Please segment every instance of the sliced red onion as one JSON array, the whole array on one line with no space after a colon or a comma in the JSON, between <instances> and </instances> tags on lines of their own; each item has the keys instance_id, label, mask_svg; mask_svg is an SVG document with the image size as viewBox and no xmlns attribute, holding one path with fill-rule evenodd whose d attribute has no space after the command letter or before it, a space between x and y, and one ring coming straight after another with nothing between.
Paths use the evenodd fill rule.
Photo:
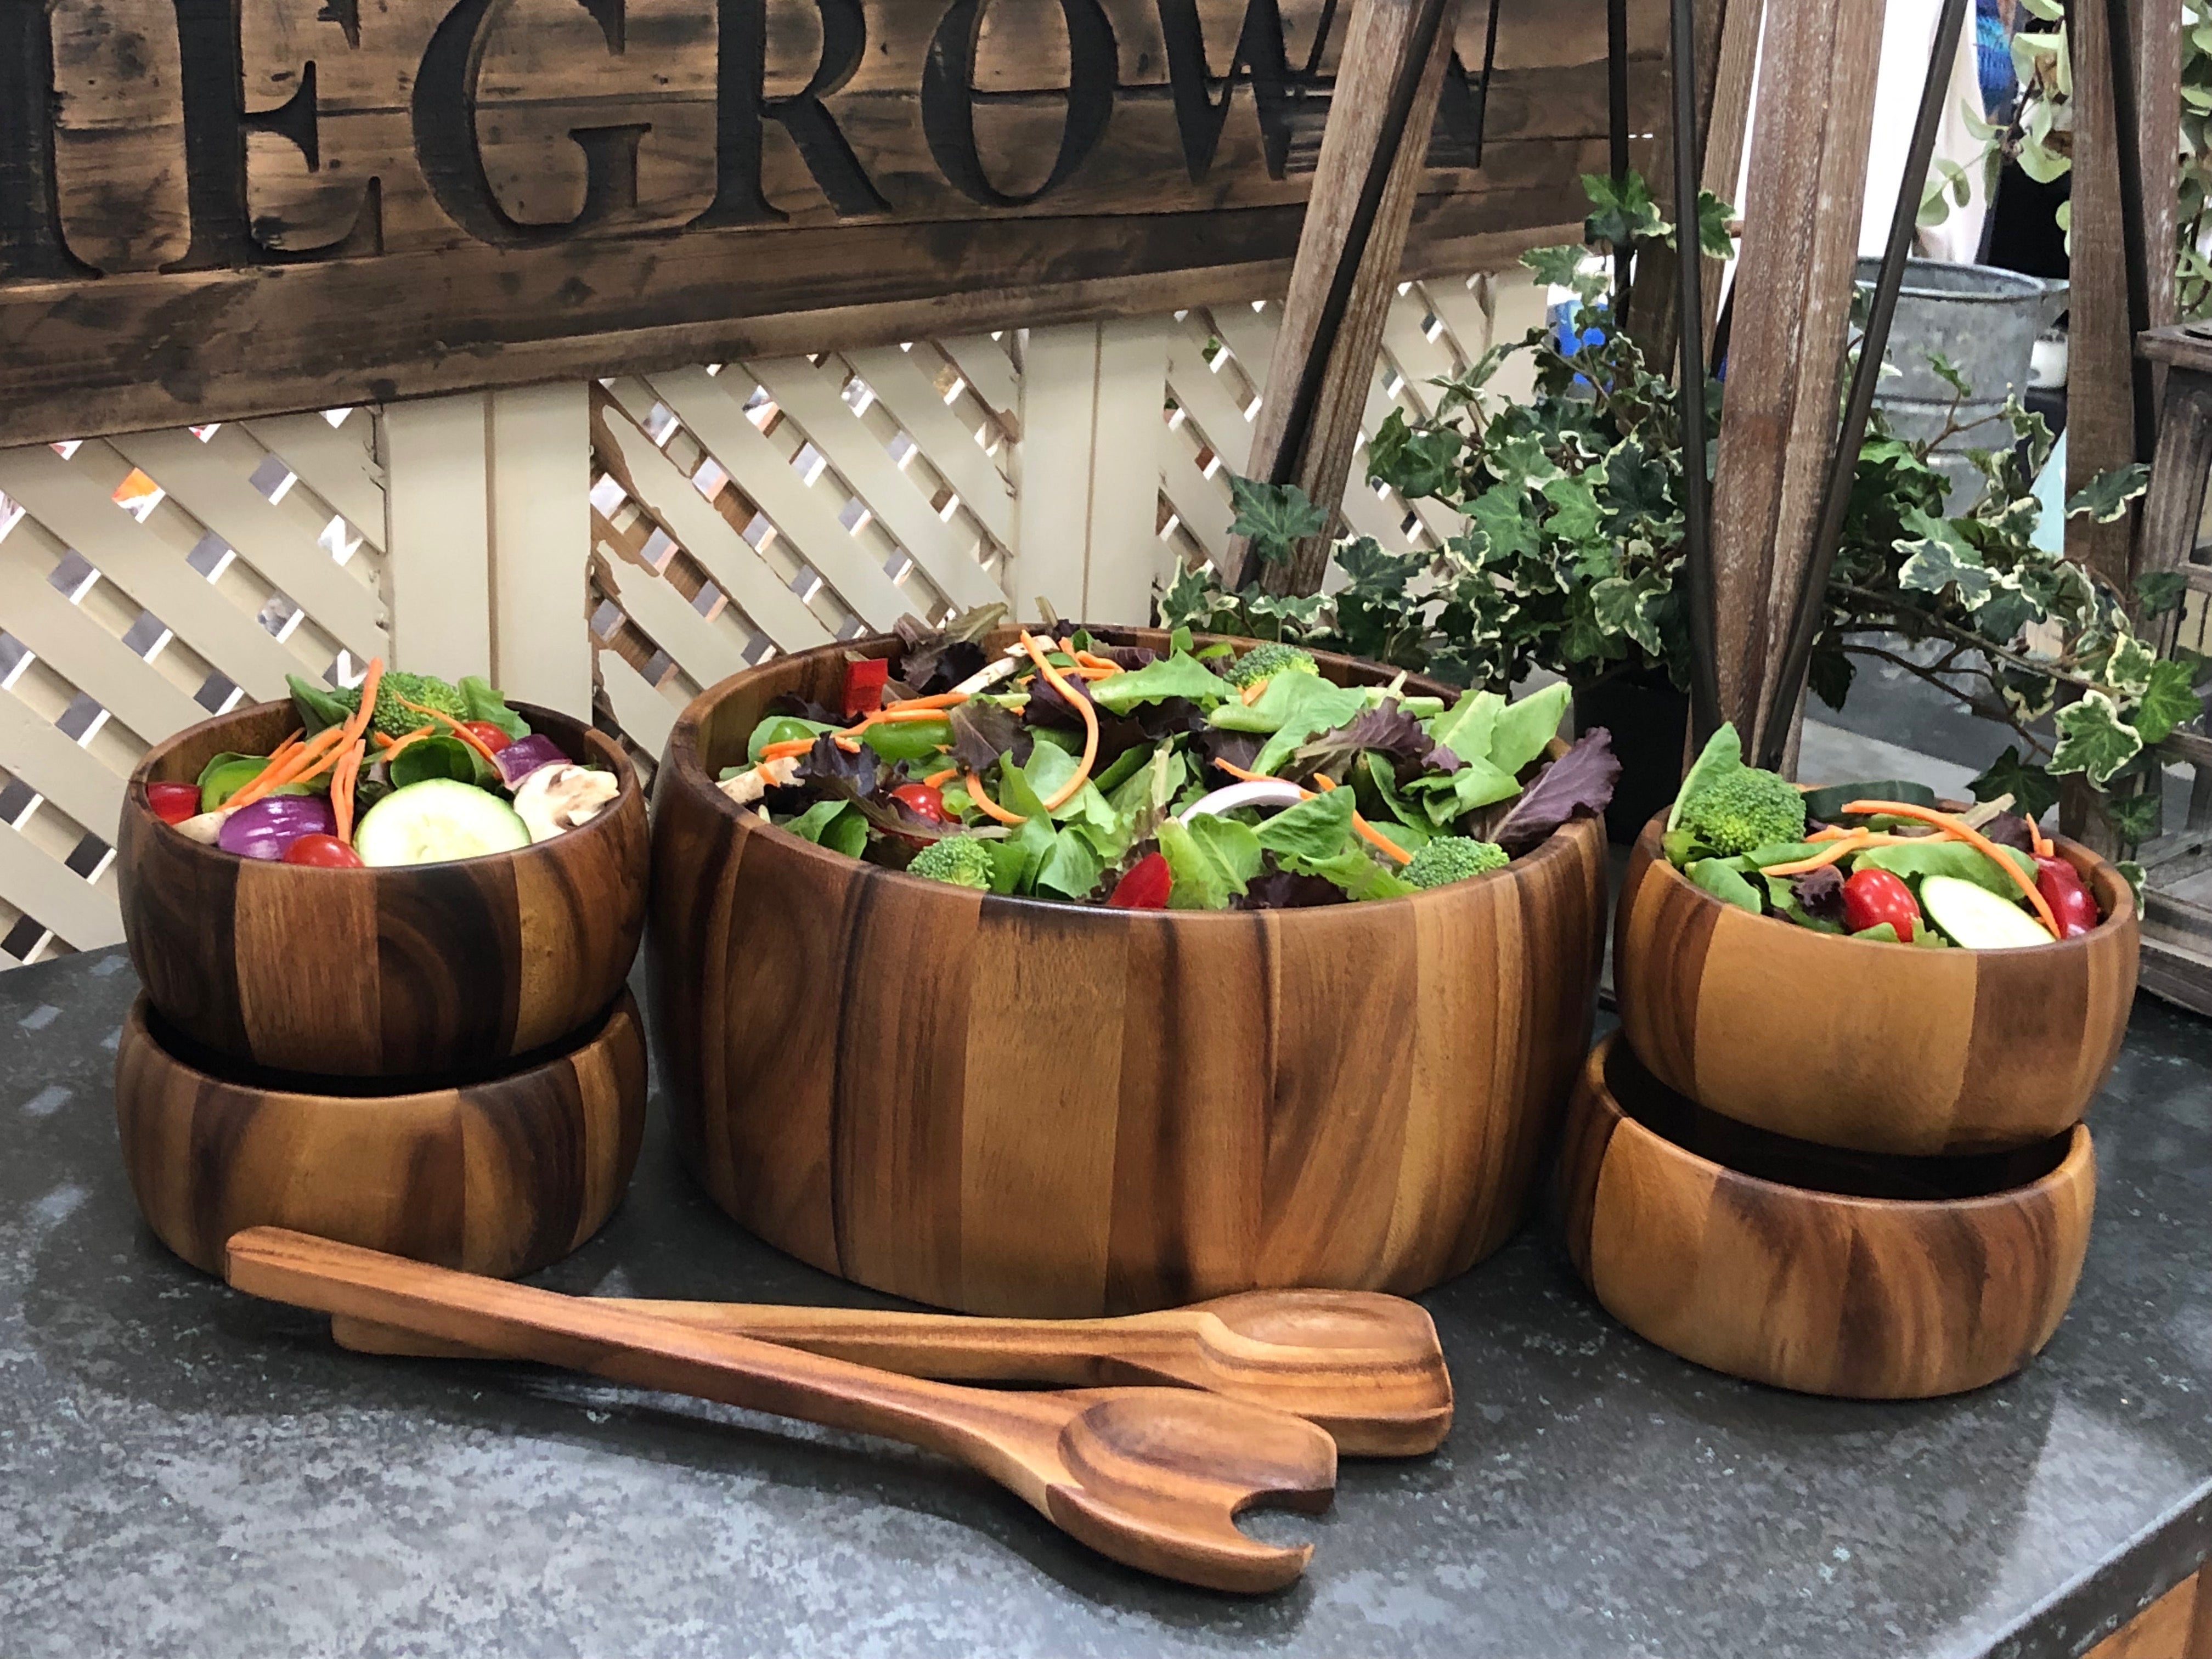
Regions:
<instances>
[{"instance_id":1,"label":"sliced red onion","mask_svg":"<svg viewBox=\"0 0 2212 1659\"><path fill-rule=\"evenodd\" d=\"M328 799L320 795L274 795L234 811L223 822L216 842L222 849L246 858L278 861L293 842L307 834L331 834L335 829L335 818Z\"/></svg>"},{"instance_id":2,"label":"sliced red onion","mask_svg":"<svg viewBox=\"0 0 2212 1659\"><path fill-rule=\"evenodd\" d=\"M550 738L539 733L513 741L495 757L504 784L511 791L538 769L550 764L568 763L569 758Z\"/></svg>"},{"instance_id":3,"label":"sliced red onion","mask_svg":"<svg viewBox=\"0 0 2212 1659\"><path fill-rule=\"evenodd\" d=\"M1188 825L1191 819L1200 815L1218 815L1245 807L1266 805L1297 806L1307 795L1298 786L1276 779L1239 782L1205 796L1180 815L1178 821Z\"/></svg>"}]
</instances>

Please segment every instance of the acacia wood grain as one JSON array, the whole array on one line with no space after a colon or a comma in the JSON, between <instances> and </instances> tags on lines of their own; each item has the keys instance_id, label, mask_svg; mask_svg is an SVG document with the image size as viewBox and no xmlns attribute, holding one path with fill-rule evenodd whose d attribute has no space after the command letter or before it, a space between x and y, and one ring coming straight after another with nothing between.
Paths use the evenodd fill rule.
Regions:
<instances>
[{"instance_id":1,"label":"acacia wood grain","mask_svg":"<svg viewBox=\"0 0 2212 1659\"><path fill-rule=\"evenodd\" d=\"M1616 1033L1593 1051L1576 1092L1557 1183L1571 1257L1606 1310L1633 1331L1686 1359L1740 1377L1804 1392L1866 1399L1930 1398L1983 1386L2017 1370L2049 1341L2073 1296L2086 1250L2094 1199L2094 1156L2086 1127L2008 1159L1855 1159L1744 1128L1665 1094ZM1755 1157L1800 1179L1770 1179L1730 1165ZM1933 1191L1934 1197L1866 1196L1877 1193Z\"/></svg>"},{"instance_id":2,"label":"acacia wood grain","mask_svg":"<svg viewBox=\"0 0 2212 1659\"><path fill-rule=\"evenodd\" d=\"M1188 1389L993 1392L921 1380L661 1318L610 1300L572 1297L452 1272L266 1228L230 1239L226 1274L237 1289L323 1311L361 1317L422 1335L564 1366L629 1385L680 1393L901 1442L952 1458L1000 1482L1063 1530L1111 1559L1155 1574L1219 1589L1255 1593L1282 1588L1301 1574L1312 1547L1265 1545L1238 1532L1232 1516L1257 1504L1317 1512L1328 1505L1335 1478L1336 1447L1319 1427L1288 1413Z\"/></svg>"},{"instance_id":3,"label":"acacia wood grain","mask_svg":"<svg viewBox=\"0 0 2212 1659\"><path fill-rule=\"evenodd\" d=\"M645 1109L646 1063L642 1024L628 992L574 1048L505 1076L463 1086L399 1094L313 1092L215 1075L179 1054L150 1024L143 996L126 1021L118 1048L115 1099L125 1164L141 1210L161 1242L196 1267L220 1273L224 1241L241 1228L277 1224L499 1277L532 1272L567 1255L597 1231L623 1198L638 1154Z\"/></svg>"},{"instance_id":4,"label":"acacia wood grain","mask_svg":"<svg viewBox=\"0 0 2212 1659\"><path fill-rule=\"evenodd\" d=\"M2000 1150L2046 1139L2079 1121L2116 1060L2132 1006L2140 945L2135 902L2125 879L2110 865L2069 841L2057 844L2083 876L2106 920L2089 935L2036 947L1986 951L1884 945L1826 934L1729 905L1686 880L1660 850L1663 814L1648 826L1632 854L1615 923L1614 975L1624 1030L1639 1060L1668 1087L1743 1122L1822 1145L1905 1155Z\"/></svg>"},{"instance_id":5,"label":"acacia wood grain","mask_svg":"<svg viewBox=\"0 0 2212 1659\"><path fill-rule=\"evenodd\" d=\"M705 692L677 723L657 785L649 1005L678 1142L693 1172L723 1208L770 1242L818 1267L925 1303L980 1312L1071 1318L1158 1308L1249 1289L1293 1285L1415 1292L1462 1271L1502 1244L1525 1217L1540 1157L1589 1039L1605 914L1602 824L1577 821L1505 872L1393 902L1251 913L1132 913L984 896L842 858L740 811L712 785L775 696L836 696L847 649L885 653L881 640L786 657ZM1328 659L1331 675L1376 684L1378 671ZM1097 629L1115 641L1164 646L1153 630Z\"/></svg>"},{"instance_id":6,"label":"acacia wood grain","mask_svg":"<svg viewBox=\"0 0 2212 1659\"><path fill-rule=\"evenodd\" d=\"M1293 1413L1322 1425L1343 1453L1364 1455L1419 1455L1441 1445L1452 1424L1452 1388L1432 1321L1415 1303L1370 1292L1298 1290L1248 1292L1182 1308L1091 1322L1015 1320L836 1308L624 1300L617 1305L685 1324L776 1343L910 1376L964 1381L1086 1386L1178 1383ZM428 1357L510 1358L503 1352L441 1342L341 1315L332 1320L333 1339L354 1351Z\"/></svg>"},{"instance_id":7,"label":"acacia wood grain","mask_svg":"<svg viewBox=\"0 0 2212 1659\"><path fill-rule=\"evenodd\" d=\"M152 815L146 786L157 781L192 781L216 753L264 754L299 724L289 703L258 705L198 725L148 753L127 787L117 851L121 909L134 967L155 1006L190 1038L236 1060L313 1077L422 1077L488 1066L563 1038L605 1011L620 992L641 942L648 876L649 835L644 796L619 745L568 717L526 704L523 716L572 757L611 770L622 781L617 800L588 824L523 850L441 865L329 871L246 859L191 841Z\"/></svg>"}]
</instances>

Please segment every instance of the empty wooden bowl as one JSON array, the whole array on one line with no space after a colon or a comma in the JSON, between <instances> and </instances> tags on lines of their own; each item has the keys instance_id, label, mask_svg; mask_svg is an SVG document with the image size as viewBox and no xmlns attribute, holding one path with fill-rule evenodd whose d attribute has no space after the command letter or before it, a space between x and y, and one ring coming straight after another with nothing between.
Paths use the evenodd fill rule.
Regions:
<instances>
[{"instance_id":1,"label":"empty wooden bowl","mask_svg":"<svg viewBox=\"0 0 2212 1659\"><path fill-rule=\"evenodd\" d=\"M884 654L880 640L780 659L703 693L677 722L656 786L653 901L647 948L657 1055L685 1158L715 1201L768 1241L825 1270L920 1301L975 1312L1066 1317L1144 1310L1254 1288L1297 1286L1417 1291L1463 1270L1517 1229L1591 1027L1606 897L1602 823L1576 822L1507 872L1394 901L1253 913L1128 912L992 896L855 861L763 823L714 787L780 693L835 702L848 649ZM1338 658L1324 670L1344 683L1376 683L1378 672ZM1157 631L1099 629L1115 641L1166 647Z\"/></svg>"},{"instance_id":2,"label":"empty wooden bowl","mask_svg":"<svg viewBox=\"0 0 2212 1659\"><path fill-rule=\"evenodd\" d=\"M599 1231L625 1192L637 1158L645 1108L646 1055L635 1002L627 991L572 1047L502 1076L450 1087L382 1094L368 1085L302 1093L287 1076L216 1074L139 999L125 1025L117 1062L117 1110L125 1162L140 1208L163 1243L202 1271L221 1273L225 1241L246 1226L276 1225L471 1272L505 1277L531 1273L568 1255Z\"/></svg>"},{"instance_id":3,"label":"empty wooden bowl","mask_svg":"<svg viewBox=\"0 0 2212 1659\"><path fill-rule=\"evenodd\" d=\"M2080 1125L2040 1145L2011 1153L1918 1159L1843 1152L1785 1139L1698 1108L1654 1079L1615 1033L1592 1053L1574 1097L1556 1181L1566 1242L1577 1269L1610 1315L1651 1341L1692 1362L1743 1378L1808 1393L1866 1399L1923 1399L1978 1388L2016 1371L2049 1341L2073 1296L2087 1248L2094 1197L2094 1158L2088 1131Z\"/></svg>"},{"instance_id":4,"label":"empty wooden bowl","mask_svg":"<svg viewBox=\"0 0 2212 1659\"><path fill-rule=\"evenodd\" d=\"M524 718L573 757L614 771L623 786L615 803L585 826L520 851L438 865L331 871L252 860L187 839L152 815L146 785L194 780L216 753L266 753L298 724L289 702L245 708L191 729L147 754L127 787L117 854L122 913L133 964L155 1007L189 1038L237 1061L315 1076L409 1077L482 1068L562 1039L604 1012L622 990L642 933L650 843L645 800L625 756L611 739L553 711L518 705Z\"/></svg>"},{"instance_id":5,"label":"empty wooden bowl","mask_svg":"<svg viewBox=\"0 0 2212 1659\"><path fill-rule=\"evenodd\" d=\"M1786 1136L1842 1147L1911 1156L1997 1150L2042 1142L2080 1121L2117 1058L2131 1008L2139 956L2136 907L2128 883L2113 866L2069 841L2057 845L2081 873L2106 920L2089 935L2003 951L1932 949L1828 935L1731 906L1690 882L1662 854L1663 816L1648 824L1632 854L1615 924L1614 978L1623 1028L1638 1056L1659 1080L1711 1109Z\"/></svg>"}]
</instances>

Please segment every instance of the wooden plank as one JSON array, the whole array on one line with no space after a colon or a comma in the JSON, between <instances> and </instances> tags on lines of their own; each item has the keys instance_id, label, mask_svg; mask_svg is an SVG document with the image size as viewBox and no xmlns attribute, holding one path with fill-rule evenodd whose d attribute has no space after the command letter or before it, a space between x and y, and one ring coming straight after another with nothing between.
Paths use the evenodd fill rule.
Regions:
<instances>
[{"instance_id":1,"label":"wooden plank","mask_svg":"<svg viewBox=\"0 0 2212 1659\"><path fill-rule=\"evenodd\" d=\"M1817 525L1821 489L1833 447L1879 56L1865 45L1881 38L1887 0L1841 0L1835 6L1778 8L1767 16L1759 106L1732 337L1729 417L1721 432L1713 504L1717 639L1722 710L1756 747L1757 715L1774 677Z\"/></svg>"},{"instance_id":2,"label":"wooden plank","mask_svg":"<svg viewBox=\"0 0 2212 1659\"><path fill-rule=\"evenodd\" d=\"M1222 379L1222 373L1206 362L1198 340L1182 329L1172 333L1168 343L1167 375L1169 388L1206 443L1231 470L1243 473L1249 463L1255 428ZM1264 375L1264 362L1256 366L1246 363L1246 369ZM1242 354L1230 347L1231 357L1242 362Z\"/></svg>"},{"instance_id":3,"label":"wooden plank","mask_svg":"<svg viewBox=\"0 0 2212 1659\"><path fill-rule=\"evenodd\" d=\"M506 693L588 721L592 705L591 648L585 622L591 609L587 574L592 543L591 507L592 460L588 386L572 382L490 393L488 447L491 637L487 671Z\"/></svg>"},{"instance_id":4,"label":"wooden plank","mask_svg":"<svg viewBox=\"0 0 2212 1659\"><path fill-rule=\"evenodd\" d=\"M94 887L10 825L0 824L0 896L51 930L76 950L98 949L122 942L124 936L118 904L112 891Z\"/></svg>"},{"instance_id":5,"label":"wooden plank","mask_svg":"<svg viewBox=\"0 0 2212 1659\"><path fill-rule=\"evenodd\" d=\"M830 632L769 569L757 554L632 422L602 402L593 422L593 447L599 465L614 474L633 500L647 508L741 610L784 651L831 642Z\"/></svg>"},{"instance_id":6,"label":"wooden plank","mask_svg":"<svg viewBox=\"0 0 2212 1659\"><path fill-rule=\"evenodd\" d=\"M0 623L60 676L95 697L113 718L149 743L197 722L210 714L191 696L47 583L52 556L63 544L33 518L0 539L0 592L6 593ZM33 547L42 538L49 545Z\"/></svg>"},{"instance_id":7,"label":"wooden plank","mask_svg":"<svg viewBox=\"0 0 2212 1659\"><path fill-rule=\"evenodd\" d=\"M384 606L379 595L353 571L336 562L326 550L283 518L251 480L251 476L195 438L188 429L172 429L115 438L112 447L161 484L164 491L312 616L321 627L362 659L385 650Z\"/></svg>"},{"instance_id":8,"label":"wooden plank","mask_svg":"<svg viewBox=\"0 0 2212 1659\"><path fill-rule=\"evenodd\" d=\"M849 353L848 360L892 416L921 448L933 468L959 493L963 505L1001 546L1012 544L1014 536L1013 494L1001 467L951 412L933 384L914 362L910 352L891 345Z\"/></svg>"},{"instance_id":9,"label":"wooden plank","mask_svg":"<svg viewBox=\"0 0 2212 1659\"><path fill-rule=\"evenodd\" d=\"M182 68L175 15L167 0L55 0L49 9L53 72L53 158L60 231L74 255L105 270L150 270L187 255L191 244Z\"/></svg>"},{"instance_id":10,"label":"wooden plank","mask_svg":"<svg viewBox=\"0 0 2212 1659\"><path fill-rule=\"evenodd\" d=\"M596 657L602 685L625 734L641 748L657 757L665 752L668 736L681 710L646 680L614 651L600 651Z\"/></svg>"},{"instance_id":11,"label":"wooden plank","mask_svg":"<svg viewBox=\"0 0 2212 1659\"><path fill-rule=\"evenodd\" d=\"M1223 492L1203 475L1194 459L1170 433L1161 456L1159 488L1181 523L1218 570L1229 552L1229 527L1234 518L1233 508Z\"/></svg>"},{"instance_id":12,"label":"wooden plank","mask_svg":"<svg viewBox=\"0 0 2212 1659\"><path fill-rule=\"evenodd\" d=\"M367 410L358 410L335 428L319 411L246 422L246 430L271 452L279 455L290 469L374 548L380 551L384 544L386 509L383 476L368 440L375 417Z\"/></svg>"},{"instance_id":13,"label":"wooden plank","mask_svg":"<svg viewBox=\"0 0 2212 1659\"><path fill-rule=\"evenodd\" d=\"M1360 436L1359 422L1407 239L1449 51L1431 51L1401 133L1384 134L1395 90L1408 58L1424 0L1357 0L1290 289L1255 441L1253 472L1292 478L1334 520ZM1326 570L1331 537L1326 532L1303 543L1291 560L1267 569L1263 579L1276 592L1317 592ZM1363 246L1347 253L1371 165L1386 143L1400 145ZM1318 348L1328 358L1309 426L1299 434L1288 432L1308 364ZM1346 257L1356 258L1358 271L1332 339L1319 340L1329 296ZM1444 0L1442 42L1452 39L1459 0ZM1244 579L1257 574L1248 553Z\"/></svg>"},{"instance_id":14,"label":"wooden plank","mask_svg":"<svg viewBox=\"0 0 2212 1659\"><path fill-rule=\"evenodd\" d=\"M877 629L885 629L912 609L911 598L858 542L838 518L844 501L803 480L781 450L756 426L726 385L699 367L649 377L652 388L805 559L836 590L845 604Z\"/></svg>"},{"instance_id":15,"label":"wooden plank","mask_svg":"<svg viewBox=\"0 0 2212 1659\"><path fill-rule=\"evenodd\" d=\"M286 676L306 665L185 562L168 544L113 502L111 493L127 469L111 452L112 468L101 469L102 446L90 442L70 461L42 445L0 452L0 493L11 497L173 629L256 699L284 696Z\"/></svg>"},{"instance_id":16,"label":"wooden plank","mask_svg":"<svg viewBox=\"0 0 2212 1659\"><path fill-rule=\"evenodd\" d=\"M2136 1618L2090 1650L2086 1659L2198 1659L2201 1650L2192 1646L2191 1638L2199 1591L2199 1575L2192 1575L2146 1607Z\"/></svg>"},{"instance_id":17,"label":"wooden plank","mask_svg":"<svg viewBox=\"0 0 2212 1659\"><path fill-rule=\"evenodd\" d=\"M1000 343L987 334L969 334L941 338L936 343L966 380L980 400L1004 422L1019 406L1019 389L1011 360Z\"/></svg>"},{"instance_id":18,"label":"wooden plank","mask_svg":"<svg viewBox=\"0 0 2212 1659\"><path fill-rule=\"evenodd\" d=\"M112 844L115 841L123 805L125 780L13 695L0 696L0 767L31 785L66 815Z\"/></svg>"},{"instance_id":19,"label":"wooden plank","mask_svg":"<svg viewBox=\"0 0 2212 1659\"><path fill-rule=\"evenodd\" d=\"M1015 614L1026 618L1036 599L1043 598L1062 616L1083 615L1089 550L1091 469L1095 458L1100 331L1096 324L1030 330L1024 343L1019 415L1018 488L1016 503L1016 561L1007 583Z\"/></svg>"},{"instance_id":20,"label":"wooden plank","mask_svg":"<svg viewBox=\"0 0 2212 1659\"><path fill-rule=\"evenodd\" d=\"M1103 623L1148 624L1154 584L1168 578L1168 557L1157 533L1161 454L1168 440L1164 412L1167 352L1173 319L1116 320L1099 325L1099 371L1091 459L1083 617Z\"/></svg>"},{"instance_id":21,"label":"wooden plank","mask_svg":"<svg viewBox=\"0 0 2212 1659\"><path fill-rule=\"evenodd\" d=\"M390 652L395 665L451 679L487 673L492 655L488 399L473 393L392 406L384 413L382 434L386 465L386 574L391 594Z\"/></svg>"},{"instance_id":22,"label":"wooden plank","mask_svg":"<svg viewBox=\"0 0 2212 1659\"><path fill-rule=\"evenodd\" d=\"M595 544L603 556L594 576L599 588L694 680L705 686L749 668L743 644L731 628L710 621L669 580L624 558L611 531L601 520ZM588 640L583 629L576 629L577 638Z\"/></svg>"},{"instance_id":23,"label":"wooden plank","mask_svg":"<svg viewBox=\"0 0 2212 1659\"><path fill-rule=\"evenodd\" d=\"M998 600L1001 592L934 507L844 400L830 379L805 359L770 359L749 362L744 367L799 425L854 493L948 598L963 609Z\"/></svg>"}]
</instances>

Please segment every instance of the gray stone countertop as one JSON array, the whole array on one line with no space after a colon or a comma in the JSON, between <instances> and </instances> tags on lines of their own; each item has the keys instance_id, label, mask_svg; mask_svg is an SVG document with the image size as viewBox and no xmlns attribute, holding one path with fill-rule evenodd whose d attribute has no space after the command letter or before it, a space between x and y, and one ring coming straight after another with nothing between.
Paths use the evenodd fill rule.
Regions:
<instances>
[{"instance_id":1,"label":"gray stone countertop","mask_svg":"<svg viewBox=\"0 0 2212 1659\"><path fill-rule=\"evenodd\" d=\"M926 1455L673 1397L640 1395L535 1369L344 1356L314 1317L234 1295L167 1256L137 1218L118 1161L109 1086L117 1030L136 987L119 951L0 975L0 1652L13 1659L503 1656L1261 1655L1668 1656L1668 1659L2076 1655L2195 1566L2212 1531L2212 1028L2148 1000L2094 1122L2100 1164L2098 1218L2078 1300L2047 1351L2021 1377L1965 1398L1902 1407L1827 1402L1747 1386L1678 1361L1614 1325L1584 1294L1551 1243L1532 1236L1428 1298L1454 1370L1460 1417L1439 1454L1407 1462L1346 1462L1328 1516L1249 1517L1258 1534L1316 1545L1307 1577L1276 1596L1242 1600L1152 1580L1091 1555L995 1487ZM630 1199L604 1234L544 1281L574 1292L880 1304L756 1243L711 1207L680 1170L656 1112Z\"/></svg>"}]
</instances>

